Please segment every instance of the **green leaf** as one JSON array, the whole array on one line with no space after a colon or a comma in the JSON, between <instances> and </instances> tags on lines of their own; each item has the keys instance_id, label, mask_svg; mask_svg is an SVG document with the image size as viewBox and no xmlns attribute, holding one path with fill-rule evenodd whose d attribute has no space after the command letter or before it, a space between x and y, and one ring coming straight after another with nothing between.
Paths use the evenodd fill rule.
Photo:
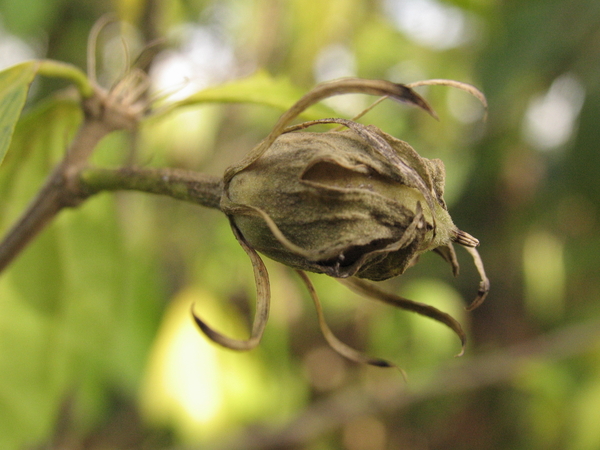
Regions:
<instances>
[{"instance_id":1,"label":"green leaf","mask_svg":"<svg viewBox=\"0 0 600 450\"><path fill-rule=\"evenodd\" d=\"M52 169L64 154L69 142L82 119L82 113L79 104L75 98L57 96L45 100L28 109L19 119L13 131L9 150L0 171L0 231L4 232L22 213L36 193Z\"/></svg>"},{"instance_id":2,"label":"green leaf","mask_svg":"<svg viewBox=\"0 0 600 450\"><path fill-rule=\"evenodd\" d=\"M32 448L50 439L61 407L67 398L75 411L77 430L84 434L105 418L110 390L134 392L140 381L159 315L162 296L158 266L155 258L149 258L149 246L127 247L117 213L117 203L138 204L139 198L121 198L119 203L112 196L99 196L80 206L76 212L65 212L38 237L0 277L0 402L0 449ZM134 229L139 233L139 222Z\"/></svg>"},{"instance_id":3,"label":"green leaf","mask_svg":"<svg viewBox=\"0 0 600 450\"><path fill-rule=\"evenodd\" d=\"M0 164L1 164L8 148L17 122L25 103L29 89L37 71L38 62L34 61L23 63L0 72Z\"/></svg>"},{"instance_id":4,"label":"green leaf","mask_svg":"<svg viewBox=\"0 0 600 450\"><path fill-rule=\"evenodd\" d=\"M248 77L197 92L185 99L175 103L172 108L203 103L249 103L269 106L284 110L289 109L306 91L292 84L287 77L274 77L263 71L259 71ZM333 110L323 105L315 105L303 113L303 117L312 119L328 117L336 115Z\"/></svg>"}]
</instances>

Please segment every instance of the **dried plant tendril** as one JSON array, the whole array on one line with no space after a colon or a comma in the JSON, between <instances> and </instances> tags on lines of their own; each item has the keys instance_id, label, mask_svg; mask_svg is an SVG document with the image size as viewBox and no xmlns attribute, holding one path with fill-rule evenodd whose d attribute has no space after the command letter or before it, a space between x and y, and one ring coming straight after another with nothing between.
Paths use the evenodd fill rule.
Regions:
<instances>
[{"instance_id":1,"label":"dried plant tendril","mask_svg":"<svg viewBox=\"0 0 600 450\"><path fill-rule=\"evenodd\" d=\"M484 108L484 115L483 120L485 121L487 117L488 104L484 94L474 86L466 83L460 82L454 80L442 79L433 79L429 80L424 80L411 83L406 85L411 88L422 86L438 85L441 86L453 87L464 91L470 94L474 97L480 101Z\"/></svg>"},{"instance_id":2,"label":"dried plant tendril","mask_svg":"<svg viewBox=\"0 0 600 450\"><path fill-rule=\"evenodd\" d=\"M413 301L382 290L373 284L366 281L354 278L348 279L340 279L339 281L355 292L391 305L401 309L413 312L430 318L446 325L456 333L461 342L461 351L455 356L460 356L464 353L466 342L466 336L459 322L448 314L443 312L432 306L422 303Z\"/></svg>"},{"instance_id":3,"label":"dried plant tendril","mask_svg":"<svg viewBox=\"0 0 600 450\"><path fill-rule=\"evenodd\" d=\"M193 305L192 308L192 314L195 321L200 330L212 341L222 346L233 350L244 351L250 350L256 347L259 343L262 337L268 319L270 304L270 285L267 270L262 260L255 250L249 246L234 224L232 224L232 229L236 238L251 260L254 272L256 287L256 312L250 338L247 340L239 340L228 337L216 331L206 324L194 311Z\"/></svg>"},{"instance_id":4,"label":"dried plant tendril","mask_svg":"<svg viewBox=\"0 0 600 450\"><path fill-rule=\"evenodd\" d=\"M329 82L321 83L303 97L280 117L270 134L241 161L227 169L224 176L225 186L235 174L249 166L261 157L264 152L268 149L284 130L287 125L302 112L312 105L322 100L330 97L348 93L359 93L386 96L395 100L415 105L423 109L436 118L436 113L421 96L406 85L398 84L383 80L373 80L354 78L347 78Z\"/></svg>"},{"instance_id":5,"label":"dried plant tendril","mask_svg":"<svg viewBox=\"0 0 600 450\"><path fill-rule=\"evenodd\" d=\"M319 325L322 333L331 348L341 355L355 362L368 364L380 367L394 367L394 364L383 359L370 357L359 352L353 349L342 342L336 337L327 325L317 293L312 283L305 272L297 269L296 271L306 286L309 293L314 302L318 317Z\"/></svg>"}]
</instances>

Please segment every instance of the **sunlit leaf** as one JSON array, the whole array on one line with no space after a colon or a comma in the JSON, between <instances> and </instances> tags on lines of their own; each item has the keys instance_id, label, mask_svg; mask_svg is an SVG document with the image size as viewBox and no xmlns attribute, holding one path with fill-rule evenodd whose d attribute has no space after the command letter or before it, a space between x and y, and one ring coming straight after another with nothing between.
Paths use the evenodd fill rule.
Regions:
<instances>
[{"instance_id":1,"label":"sunlit leaf","mask_svg":"<svg viewBox=\"0 0 600 450\"><path fill-rule=\"evenodd\" d=\"M200 91L174 104L173 107L177 107L205 103L249 103L269 106L284 110L289 109L306 91L295 86L285 77L274 77L263 71L259 71L249 77ZM315 105L306 111L303 115L308 118L316 118L329 117L335 114L331 109L321 105Z\"/></svg>"},{"instance_id":2,"label":"sunlit leaf","mask_svg":"<svg viewBox=\"0 0 600 450\"><path fill-rule=\"evenodd\" d=\"M32 61L20 64L0 72L0 164L1 164L8 148L17 122L25 103L31 82L32 82L37 70L37 62Z\"/></svg>"},{"instance_id":3,"label":"sunlit leaf","mask_svg":"<svg viewBox=\"0 0 600 450\"><path fill-rule=\"evenodd\" d=\"M245 334L243 320L236 308L227 308L223 301L200 289L190 288L180 293L170 301L149 356L147 369L140 396L141 414L150 422L155 424L170 425L183 441L190 443L206 442L216 438L234 424L260 417L269 417L272 413L271 399L264 393L273 388L273 383L268 374L269 368L264 365L258 353L239 353L228 352L213 345L197 331L190 316L190 309L193 303L213 322L235 334ZM278 415L282 404L277 403Z\"/></svg>"}]
</instances>

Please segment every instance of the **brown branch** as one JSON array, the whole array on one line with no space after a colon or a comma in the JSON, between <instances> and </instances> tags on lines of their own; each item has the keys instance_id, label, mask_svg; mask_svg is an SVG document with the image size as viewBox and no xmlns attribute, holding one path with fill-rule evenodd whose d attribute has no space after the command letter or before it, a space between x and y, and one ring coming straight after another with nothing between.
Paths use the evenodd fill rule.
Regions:
<instances>
[{"instance_id":1,"label":"brown branch","mask_svg":"<svg viewBox=\"0 0 600 450\"><path fill-rule=\"evenodd\" d=\"M85 168L74 171L76 166L70 165L66 159L55 170L21 219L14 226L0 245L0 271L7 266L22 249L41 231L62 208L76 206L89 197L102 191L133 190L167 196L211 208L219 209L223 187L222 178L195 172L177 169L145 169L130 167L118 169ZM94 148L94 140L99 140L103 134L97 130L94 131L85 126L80 131L81 136L76 139L73 145L83 145L87 148Z\"/></svg>"},{"instance_id":2,"label":"brown branch","mask_svg":"<svg viewBox=\"0 0 600 450\"><path fill-rule=\"evenodd\" d=\"M145 169L133 167L127 167L118 169L86 168L79 175L80 196L87 197L102 191L132 190L155 194L168 196L176 199L194 203L211 208L220 209L220 203L223 187L221 178L192 171L177 169Z\"/></svg>"},{"instance_id":3,"label":"brown branch","mask_svg":"<svg viewBox=\"0 0 600 450\"><path fill-rule=\"evenodd\" d=\"M101 121L91 118L87 118L81 126L64 159L54 170L21 217L13 226L0 244L0 272L8 266L12 261L27 245L56 215L59 211L65 207L78 205L79 201L77 193L73 191L71 179L78 169L87 159L100 140L112 130Z\"/></svg>"},{"instance_id":4,"label":"brown branch","mask_svg":"<svg viewBox=\"0 0 600 450\"><path fill-rule=\"evenodd\" d=\"M83 199L77 182L79 173L86 165L90 157L100 140L112 131L123 129L134 129L144 108L134 102L128 102L112 92L106 92L95 85L93 94L81 102L84 113L84 120L79 129L64 158L51 173L42 187L21 217L10 230L0 244L0 272L6 268L14 259L51 221L62 208L77 206Z\"/></svg>"}]
</instances>

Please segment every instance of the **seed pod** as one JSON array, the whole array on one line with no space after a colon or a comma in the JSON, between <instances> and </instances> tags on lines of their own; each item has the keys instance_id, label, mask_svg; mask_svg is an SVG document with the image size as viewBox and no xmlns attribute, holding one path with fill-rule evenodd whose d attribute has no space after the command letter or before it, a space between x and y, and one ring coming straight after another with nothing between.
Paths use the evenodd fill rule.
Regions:
<instances>
[{"instance_id":1,"label":"seed pod","mask_svg":"<svg viewBox=\"0 0 600 450\"><path fill-rule=\"evenodd\" d=\"M432 250L440 254L452 267L454 274L458 274L458 263L452 244L456 242L467 248L481 277L478 294L468 309L473 309L483 301L489 289L489 283L476 247L478 240L454 226L443 199L445 172L441 160L423 158L408 144L389 135L377 128L342 119L324 119L285 128L288 123L309 106L327 97L347 93L360 92L388 97L415 105L435 116L433 110L410 86L379 80L344 79L320 85L303 97L281 117L269 135L241 161L226 170L223 181L224 191L219 208L229 217L235 236L251 259L257 284L257 310L250 339L240 341L221 335L194 314L198 326L212 340L230 349L245 350L255 347L263 333L268 314L269 292L268 274L257 251L297 270L308 289L317 309L321 329L330 346L349 359L379 366L395 366L387 361L363 355L339 341L327 327L316 292L304 271L323 273L337 278L354 291L399 308L415 312L441 322L456 332L464 349L466 337L459 323L449 315L431 306L388 293L360 278L378 281L399 275L416 262L420 254ZM428 80L411 85L437 84L457 87L473 94L485 103L483 95L472 86L448 80ZM337 123L348 129L344 131L292 133L321 123Z\"/></svg>"},{"instance_id":2,"label":"seed pod","mask_svg":"<svg viewBox=\"0 0 600 450\"><path fill-rule=\"evenodd\" d=\"M382 280L402 274L423 252L450 246L454 239L472 246L478 241L455 228L442 197L445 173L442 161L422 158L412 147L374 127L341 120L327 120L343 123L353 129L341 132L314 133L308 132L282 134L256 162L233 176L228 187L227 198L236 205L245 205L247 211L232 215L235 224L252 247L273 259L296 268L342 278L353 276L375 280Z\"/></svg>"}]
</instances>

